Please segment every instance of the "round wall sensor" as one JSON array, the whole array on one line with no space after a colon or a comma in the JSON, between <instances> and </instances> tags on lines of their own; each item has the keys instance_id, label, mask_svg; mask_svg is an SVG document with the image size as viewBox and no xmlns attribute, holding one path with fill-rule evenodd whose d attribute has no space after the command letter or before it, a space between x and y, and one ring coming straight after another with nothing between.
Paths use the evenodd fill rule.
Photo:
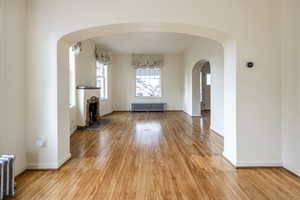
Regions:
<instances>
[{"instance_id":1,"label":"round wall sensor","mask_svg":"<svg viewBox=\"0 0 300 200\"><path fill-rule=\"evenodd\" d=\"M45 145L45 141L42 139L37 139L36 142L36 146L41 148L42 147L46 146Z\"/></svg>"},{"instance_id":2,"label":"round wall sensor","mask_svg":"<svg viewBox=\"0 0 300 200\"><path fill-rule=\"evenodd\" d=\"M254 67L254 63L252 62L248 62L247 65L248 68L253 68Z\"/></svg>"}]
</instances>

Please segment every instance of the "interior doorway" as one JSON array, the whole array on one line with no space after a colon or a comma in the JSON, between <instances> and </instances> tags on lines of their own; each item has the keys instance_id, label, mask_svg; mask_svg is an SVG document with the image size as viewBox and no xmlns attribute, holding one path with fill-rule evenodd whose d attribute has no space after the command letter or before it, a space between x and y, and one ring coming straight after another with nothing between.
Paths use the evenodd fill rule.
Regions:
<instances>
[{"instance_id":1,"label":"interior doorway","mask_svg":"<svg viewBox=\"0 0 300 200\"><path fill-rule=\"evenodd\" d=\"M200 102L201 114L203 114L205 112L209 112L211 108L211 75L210 64L211 63L207 62L203 64L200 70Z\"/></svg>"},{"instance_id":2,"label":"interior doorway","mask_svg":"<svg viewBox=\"0 0 300 200\"><path fill-rule=\"evenodd\" d=\"M193 112L193 116L202 116L203 112L207 112L210 111L211 107L211 75L210 62L206 60L201 60L195 64L192 71L192 88Z\"/></svg>"}]
</instances>

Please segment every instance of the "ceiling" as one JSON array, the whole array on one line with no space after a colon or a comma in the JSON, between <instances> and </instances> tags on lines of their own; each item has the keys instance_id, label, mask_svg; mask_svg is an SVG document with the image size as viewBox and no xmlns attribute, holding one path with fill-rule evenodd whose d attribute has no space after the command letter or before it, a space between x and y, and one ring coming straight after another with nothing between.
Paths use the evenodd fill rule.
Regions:
<instances>
[{"instance_id":1,"label":"ceiling","mask_svg":"<svg viewBox=\"0 0 300 200\"><path fill-rule=\"evenodd\" d=\"M186 49L194 44L197 40L201 39L199 37L182 34L174 33L167 33L145 32L141 32L137 33L127 33L111 35L99 37L92 39L97 43L105 46L112 50L113 53L118 54L129 54L133 53L154 54L177 54L181 53Z\"/></svg>"}]
</instances>

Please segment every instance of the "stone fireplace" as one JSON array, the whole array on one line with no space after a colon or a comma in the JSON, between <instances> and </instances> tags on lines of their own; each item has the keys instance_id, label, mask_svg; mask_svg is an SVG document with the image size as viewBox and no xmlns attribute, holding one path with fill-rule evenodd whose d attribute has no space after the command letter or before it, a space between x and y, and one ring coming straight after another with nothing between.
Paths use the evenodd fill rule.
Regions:
<instances>
[{"instance_id":1,"label":"stone fireplace","mask_svg":"<svg viewBox=\"0 0 300 200\"><path fill-rule=\"evenodd\" d=\"M77 116L78 126L83 127L89 126L98 121L100 116L100 88L94 87L77 87Z\"/></svg>"}]
</instances>

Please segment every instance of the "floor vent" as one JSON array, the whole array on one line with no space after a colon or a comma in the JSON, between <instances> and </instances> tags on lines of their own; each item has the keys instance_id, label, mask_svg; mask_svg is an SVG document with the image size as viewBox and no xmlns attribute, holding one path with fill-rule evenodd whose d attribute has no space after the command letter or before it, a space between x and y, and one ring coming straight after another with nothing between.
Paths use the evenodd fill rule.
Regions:
<instances>
[{"instance_id":1,"label":"floor vent","mask_svg":"<svg viewBox=\"0 0 300 200\"><path fill-rule=\"evenodd\" d=\"M161 112L165 111L166 107L166 103L132 103L131 107L131 111L134 112Z\"/></svg>"},{"instance_id":2,"label":"floor vent","mask_svg":"<svg viewBox=\"0 0 300 200\"><path fill-rule=\"evenodd\" d=\"M1 155L0 158L0 200L4 199L4 197L11 197L15 195L15 156L11 155Z\"/></svg>"}]
</instances>

